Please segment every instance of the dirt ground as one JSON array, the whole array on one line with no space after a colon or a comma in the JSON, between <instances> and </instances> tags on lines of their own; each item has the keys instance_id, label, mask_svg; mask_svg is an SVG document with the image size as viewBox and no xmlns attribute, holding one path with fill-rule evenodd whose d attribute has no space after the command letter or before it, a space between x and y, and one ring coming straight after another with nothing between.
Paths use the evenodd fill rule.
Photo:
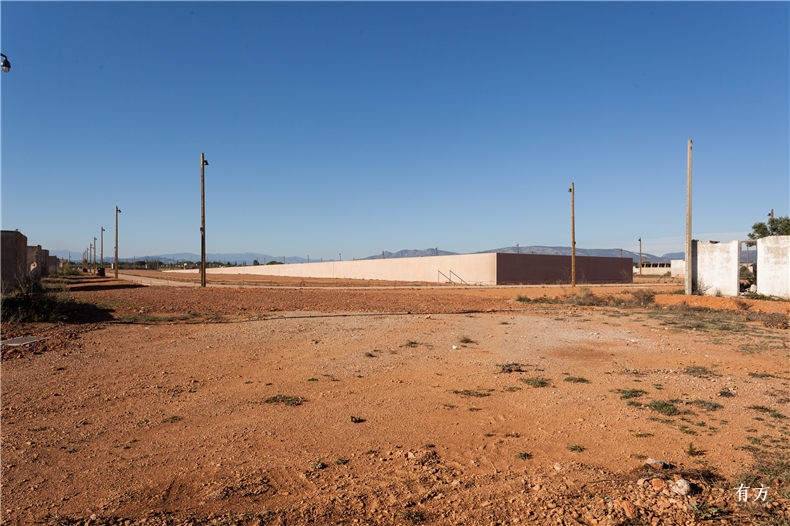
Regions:
<instances>
[{"instance_id":1,"label":"dirt ground","mask_svg":"<svg viewBox=\"0 0 790 526\"><path fill-rule=\"evenodd\" d=\"M667 279L644 279L632 285L604 286L460 287L414 284L224 276L203 290L188 275L178 287L162 284L171 274L146 272L118 280L88 276L65 280L71 305L66 322L2 324L2 524L580 524L591 525L788 524L790 520L790 340L787 325L790 302L678 295L682 285ZM20 346L10 339L21 335L39 339Z\"/></svg>"}]
</instances>

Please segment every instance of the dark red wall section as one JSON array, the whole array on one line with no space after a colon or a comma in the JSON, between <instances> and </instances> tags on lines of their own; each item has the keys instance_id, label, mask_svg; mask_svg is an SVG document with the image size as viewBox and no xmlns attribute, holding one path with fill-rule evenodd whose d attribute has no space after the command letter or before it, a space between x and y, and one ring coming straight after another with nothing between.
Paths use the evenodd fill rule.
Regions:
<instances>
[{"instance_id":1,"label":"dark red wall section","mask_svg":"<svg viewBox=\"0 0 790 526\"><path fill-rule=\"evenodd\" d=\"M526 254L512 254L498 253L496 265L497 285L518 284L548 284L571 283L571 256ZM633 283L633 262L631 258L576 256L576 284L591 283Z\"/></svg>"}]
</instances>

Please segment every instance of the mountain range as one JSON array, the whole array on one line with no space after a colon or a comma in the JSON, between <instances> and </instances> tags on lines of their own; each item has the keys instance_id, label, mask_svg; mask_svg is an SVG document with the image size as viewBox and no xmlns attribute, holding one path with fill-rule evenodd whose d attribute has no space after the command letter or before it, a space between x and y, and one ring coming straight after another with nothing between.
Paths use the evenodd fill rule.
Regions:
<instances>
[{"instance_id":1,"label":"mountain range","mask_svg":"<svg viewBox=\"0 0 790 526\"><path fill-rule=\"evenodd\" d=\"M241 253L206 253L206 259L210 262L218 262L236 265L252 265L256 261L260 264L264 264L274 261L281 263L297 263L316 262L316 260L295 256L286 257L282 256L275 257L267 254L245 252ZM526 246L522 247L513 246L482 251L477 253L511 253L553 255L571 255L571 247ZM396 252L384 251L380 254L357 259L367 260L384 258L388 259L412 257L423 257L441 255L454 255L458 253L431 248L427 249L404 249ZM131 258L121 258L122 262L143 261L159 261L166 264L190 261L195 262L200 262L200 255L192 253L173 253ZM639 261L639 254L627 250L615 249L576 249L576 255L583 256L614 257L630 257L635 261ZM658 256L647 253L642 254L642 262L668 262L672 259L683 259L683 252ZM68 251L52 251L51 254L63 258L69 257ZM73 261L76 254L71 253ZM105 257L105 262L111 259Z\"/></svg>"}]
</instances>

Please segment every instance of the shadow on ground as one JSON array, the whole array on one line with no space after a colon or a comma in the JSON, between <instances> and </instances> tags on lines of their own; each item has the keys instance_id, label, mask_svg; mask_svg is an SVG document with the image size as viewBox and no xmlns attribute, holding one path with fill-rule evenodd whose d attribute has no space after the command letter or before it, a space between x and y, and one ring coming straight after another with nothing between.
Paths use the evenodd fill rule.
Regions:
<instances>
[{"instance_id":1,"label":"shadow on ground","mask_svg":"<svg viewBox=\"0 0 790 526\"><path fill-rule=\"evenodd\" d=\"M2 321L27 322L58 322L79 324L84 323L92 323L113 320L112 309L102 308L90 303L79 302L69 299L65 300L46 294L26 294L3 298Z\"/></svg>"},{"instance_id":2,"label":"shadow on ground","mask_svg":"<svg viewBox=\"0 0 790 526\"><path fill-rule=\"evenodd\" d=\"M56 317L55 321L61 321L67 323L73 323L77 324L110 321L114 319L112 315L113 309L102 308L90 303L74 302L67 302L63 304L53 313Z\"/></svg>"},{"instance_id":3,"label":"shadow on ground","mask_svg":"<svg viewBox=\"0 0 790 526\"><path fill-rule=\"evenodd\" d=\"M144 285L133 283L121 283L115 282L113 283L97 283L74 285L69 287L69 290L73 292L88 292L110 290L132 289L144 287Z\"/></svg>"}]
</instances>

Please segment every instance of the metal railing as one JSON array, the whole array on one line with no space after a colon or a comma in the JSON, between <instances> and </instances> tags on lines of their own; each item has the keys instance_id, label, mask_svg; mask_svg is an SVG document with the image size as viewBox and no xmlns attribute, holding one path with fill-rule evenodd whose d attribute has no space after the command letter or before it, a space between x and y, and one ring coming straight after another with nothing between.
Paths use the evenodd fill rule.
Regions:
<instances>
[{"instance_id":1,"label":"metal railing","mask_svg":"<svg viewBox=\"0 0 790 526\"><path fill-rule=\"evenodd\" d=\"M454 276L459 279L458 280L464 284L468 285L468 283L455 273L451 270L449 272L451 276Z\"/></svg>"},{"instance_id":2,"label":"metal railing","mask_svg":"<svg viewBox=\"0 0 790 526\"><path fill-rule=\"evenodd\" d=\"M446 281L450 283L454 283L452 277L455 276L459 282L464 283L462 284L468 285L468 283L464 280L457 274L451 270L449 270L449 276L445 274L439 270L437 270L438 274L437 281L441 282L440 277L444 277Z\"/></svg>"}]
</instances>

